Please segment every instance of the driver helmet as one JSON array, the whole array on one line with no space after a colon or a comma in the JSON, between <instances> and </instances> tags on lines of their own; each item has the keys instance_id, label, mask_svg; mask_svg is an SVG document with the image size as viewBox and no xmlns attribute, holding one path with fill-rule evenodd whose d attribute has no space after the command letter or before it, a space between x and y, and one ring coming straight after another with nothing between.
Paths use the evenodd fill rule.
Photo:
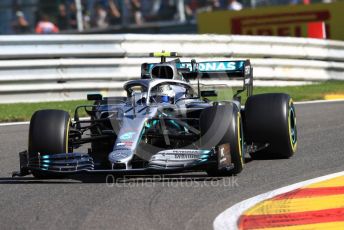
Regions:
<instances>
[{"instance_id":1,"label":"driver helmet","mask_svg":"<svg viewBox=\"0 0 344 230\"><path fill-rule=\"evenodd\" d=\"M175 93L171 86L169 85L163 85L158 88L156 96L157 96L159 102L164 103L172 103L174 101Z\"/></svg>"}]
</instances>

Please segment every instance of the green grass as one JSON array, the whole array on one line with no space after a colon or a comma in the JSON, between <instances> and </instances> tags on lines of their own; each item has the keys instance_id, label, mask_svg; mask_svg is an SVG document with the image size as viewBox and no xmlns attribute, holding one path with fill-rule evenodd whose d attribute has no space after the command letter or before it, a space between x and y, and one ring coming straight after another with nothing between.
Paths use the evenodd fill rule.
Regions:
<instances>
[{"instance_id":1,"label":"green grass","mask_svg":"<svg viewBox=\"0 0 344 230\"><path fill-rule=\"evenodd\" d=\"M266 93L281 92L290 94L294 101L315 100L324 99L325 94L344 94L344 81L329 81L318 84L299 86L275 87L254 87L254 94ZM34 103L1 104L0 105L0 122L19 121L25 121L30 120L30 118L34 112L34 111L42 109L59 109L67 111L71 114L74 114L74 110L77 105L85 104L89 104L91 103L83 100L79 101L54 102ZM229 99L232 94L230 90L219 90L219 95L217 99L220 100ZM245 92L242 95L242 101L246 101ZM80 114L82 116L86 114Z\"/></svg>"},{"instance_id":2,"label":"green grass","mask_svg":"<svg viewBox=\"0 0 344 230\"><path fill-rule=\"evenodd\" d=\"M320 100L323 99L326 94L343 94L344 92L344 81L328 81L323 83L304 86L272 87L261 87L257 88L254 90L254 94L280 92L287 93L292 97L294 101Z\"/></svg>"},{"instance_id":3,"label":"green grass","mask_svg":"<svg viewBox=\"0 0 344 230\"><path fill-rule=\"evenodd\" d=\"M344 94L344 81L328 81L322 83L309 85L299 86L295 86L273 87L254 87L254 94L269 93L287 93L292 97L294 101L298 101L319 100L324 99L326 94ZM218 99L222 100L231 96L231 92L228 92L228 90L220 90ZM246 99L245 93L241 93L243 103Z\"/></svg>"},{"instance_id":4,"label":"green grass","mask_svg":"<svg viewBox=\"0 0 344 230\"><path fill-rule=\"evenodd\" d=\"M91 103L83 100L79 100L77 101L52 102L32 103L27 103L5 104L0 104L0 120L1 122L18 121L25 121L29 120L32 115L36 110L45 109L58 109L67 111L71 114L74 114L75 107L82 104L89 104ZM85 114L80 114L83 115Z\"/></svg>"}]
</instances>

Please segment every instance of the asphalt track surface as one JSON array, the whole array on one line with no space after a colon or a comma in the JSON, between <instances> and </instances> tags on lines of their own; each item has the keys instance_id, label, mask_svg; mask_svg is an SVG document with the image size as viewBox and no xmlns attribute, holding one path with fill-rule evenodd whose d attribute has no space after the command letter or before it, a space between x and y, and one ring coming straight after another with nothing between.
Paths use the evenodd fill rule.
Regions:
<instances>
[{"instance_id":1,"label":"asphalt track surface","mask_svg":"<svg viewBox=\"0 0 344 230\"><path fill-rule=\"evenodd\" d=\"M242 173L234 178L208 178L203 174L194 174L174 175L163 178L141 177L131 178L115 183L106 184L104 177L79 178L60 180L41 181L28 177L12 179L10 173L18 168L18 161L17 152L25 149L27 142L28 125L10 126L0 127L0 223L1 229L30 229L34 228L59 229L71 228L76 229L211 229L213 221L219 213L238 202L264 192L304 180L344 170L344 101L327 103L296 105L299 140L297 153L293 158L286 160L269 160L251 161L247 163Z\"/></svg>"}]
</instances>

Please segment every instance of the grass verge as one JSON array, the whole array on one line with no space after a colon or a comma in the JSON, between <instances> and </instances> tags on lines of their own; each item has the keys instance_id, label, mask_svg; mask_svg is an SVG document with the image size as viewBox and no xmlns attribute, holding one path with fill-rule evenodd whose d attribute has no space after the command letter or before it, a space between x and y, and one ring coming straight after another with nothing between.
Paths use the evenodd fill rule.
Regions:
<instances>
[{"instance_id":1,"label":"grass verge","mask_svg":"<svg viewBox=\"0 0 344 230\"><path fill-rule=\"evenodd\" d=\"M344 94L344 81L328 81L323 83L301 86L272 87L254 87L254 94L269 93L279 92L286 93L290 94L294 101L317 100L324 99L327 94ZM42 109L59 109L67 111L71 114L73 114L74 110L77 105L85 104L89 104L91 103L84 100L79 100L77 101L54 102L32 103L1 104L0 105L0 122L26 121L30 119L34 111ZM230 94L226 91L220 90L218 100L228 99ZM242 97L243 101L247 100L243 92ZM81 116L86 114L80 114Z\"/></svg>"},{"instance_id":2,"label":"grass verge","mask_svg":"<svg viewBox=\"0 0 344 230\"><path fill-rule=\"evenodd\" d=\"M4 104L0 104L0 122L26 121L30 120L31 117L34 112L38 110L45 109L56 109L68 111L71 115L74 114L74 109L75 111L76 106L83 104L87 104L91 103L83 100L77 100L75 101L52 102L32 103L26 103Z\"/></svg>"}]
</instances>

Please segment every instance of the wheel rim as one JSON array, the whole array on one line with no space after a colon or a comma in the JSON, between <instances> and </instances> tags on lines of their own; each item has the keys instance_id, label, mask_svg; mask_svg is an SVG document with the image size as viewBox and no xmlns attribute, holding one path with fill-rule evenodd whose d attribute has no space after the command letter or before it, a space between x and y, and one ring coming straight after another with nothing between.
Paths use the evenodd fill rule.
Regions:
<instances>
[{"instance_id":1,"label":"wheel rim","mask_svg":"<svg viewBox=\"0 0 344 230\"><path fill-rule=\"evenodd\" d=\"M239 111L237 117L238 135L239 151L241 162L243 166L244 161L243 163L243 158L244 144L243 146L244 141L242 133L243 128L242 125L240 112Z\"/></svg>"},{"instance_id":2,"label":"wheel rim","mask_svg":"<svg viewBox=\"0 0 344 230\"><path fill-rule=\"evenodd\" d=\"M292 101L290 101L289 116L288 122L289 130L290 144L291 142L292 150L294 151L296 150L297 142L297 133L296 118L295 109L293 104Z\"/></svg>"}]
</instances>

